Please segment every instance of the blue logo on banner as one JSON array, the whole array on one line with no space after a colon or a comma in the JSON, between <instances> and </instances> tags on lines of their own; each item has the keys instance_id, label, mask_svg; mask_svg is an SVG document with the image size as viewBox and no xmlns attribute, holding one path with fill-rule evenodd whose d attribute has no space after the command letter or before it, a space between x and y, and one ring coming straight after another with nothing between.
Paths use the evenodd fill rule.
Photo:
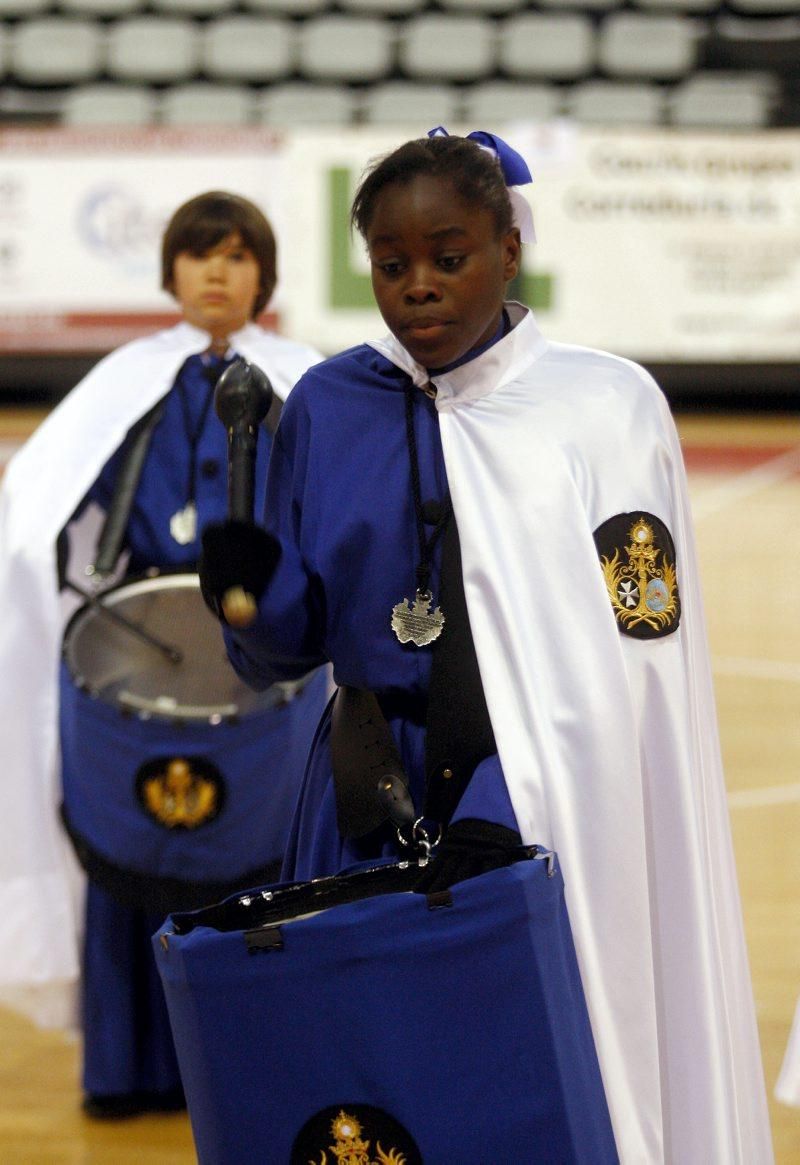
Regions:
<instances>
[{"instance_id":1,"label":"blue logo on banner","mask_svg":"<svg viewBox=\"0 0 800 1165\"><path fill-rule=\"evenodd\" d=\"M122 187L108 186L96 188L88 193L78 212L78 232L81 239L92 252L124 270L128 274L145 274L153 278L160 237L164 225L162 216L147 209L132 192Z\"/></svg>"}]
</instances>

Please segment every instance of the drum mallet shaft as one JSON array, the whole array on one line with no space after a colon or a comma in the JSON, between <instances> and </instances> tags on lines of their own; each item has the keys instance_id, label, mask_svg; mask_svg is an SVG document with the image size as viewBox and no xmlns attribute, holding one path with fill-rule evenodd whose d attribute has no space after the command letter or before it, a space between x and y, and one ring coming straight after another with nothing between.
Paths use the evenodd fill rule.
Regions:
<instances>
[{"instance_id":1,"label":"drum mallet shaft","mask_svg":"<svg viewBox=\"0 0 800 1165\"><path fill-rule=\"evenodd\" d=\"M261 369L240 358L229 366L220 377L215 388L215 409L228 434L228 516L239 521L252 522L254 510L255 468L258 428L268 411L273 397L273 389L267 377ZM245 627L253 622L257 614L257 601L241 585L228 588L221 603L223 613L230 626Z\"/></svg>"},{"instance_id":2,"label":"drum mallet shaft","mask_svg":"<svg viewBox=\"0 0 800 1165\"><path fill-rule=\"evenodd\" d=\"M138 624L130 620L101 601L101 596L90 593L69 580L65 580L64 585L76 594L84 599L97 611L166 657L171 663L178 664L183 661L183 654L176 648L160 640L148 632Z\"/></svg>"}]
</instances>

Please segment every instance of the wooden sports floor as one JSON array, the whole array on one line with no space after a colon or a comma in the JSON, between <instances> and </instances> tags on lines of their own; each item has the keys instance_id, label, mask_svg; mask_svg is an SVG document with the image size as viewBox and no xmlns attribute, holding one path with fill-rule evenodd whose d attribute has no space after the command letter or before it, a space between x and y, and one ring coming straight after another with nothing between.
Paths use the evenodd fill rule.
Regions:
<instances>
[{"instance_id":1,"label":"wooden sports floor","mask_svg":"<svg viewBox=\"0 0 800 1165\"><path fill-rule=\"evenodd\" d=\"M730 807L778 1165L800 1165L800 1111L771 1100L800 986L800 412L790 415L683 415L678 417L692 489L729 792ZM0 1011L0 1165L191 1165L196 1161L186 1116L141 1117L112 1125L92 1122L80 1114L77 1044L62 1035L38 1031L12 1014ZM0 459L39 422L42 411L0 411ZM688 1161L668 1165L727 1165L723 1162Z\"/></svg>"}]
</instances>

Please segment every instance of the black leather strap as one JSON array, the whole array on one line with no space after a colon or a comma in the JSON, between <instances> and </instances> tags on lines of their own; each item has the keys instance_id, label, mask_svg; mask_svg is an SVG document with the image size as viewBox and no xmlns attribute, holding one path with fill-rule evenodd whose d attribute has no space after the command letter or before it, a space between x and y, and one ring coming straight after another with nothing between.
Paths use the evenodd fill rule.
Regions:
<instances>
[{"instance_id":1,"label":"black leather strap","mask_svg":"<svg viewBox=\"0 0 800 1165\"><path fill-rule=\"evenodd\" d=\"M373 831L390 819L401 825L414 816L407 778L388 723L373 692L345 686L338 689L332 710L331 745L339 832L343 838L360 838Z\"/></svg>"},{"instance_id":2,"label":"black leather strap","mask_svg":"<svg viewBox=\"0 0 800 1165\"><path fill-rule=\"evenodd\" d=\"M144 463L154 432L163 412L165 400L162 399L131 427L125 439L123 460L115 484L111 502L99 536L92 574L103 576L113 573L123 544L134 499L140 481Z\"/></svg>"},{"instance_id":3,"label":"black leather strap","mask_svg":"<svg viewBox=\"0 0 800 1165\"><path fill-rule=\"evenodd\" d=\"M456 518L453 512L444 534L439 595L439 602L445 617L443 632L434 645L428 703L426 749L426 795L424 815L444 826L448 824L478 764L497 750L487 707L470 625L464 589L461 556Z\"/></svg>"}]
</instances>

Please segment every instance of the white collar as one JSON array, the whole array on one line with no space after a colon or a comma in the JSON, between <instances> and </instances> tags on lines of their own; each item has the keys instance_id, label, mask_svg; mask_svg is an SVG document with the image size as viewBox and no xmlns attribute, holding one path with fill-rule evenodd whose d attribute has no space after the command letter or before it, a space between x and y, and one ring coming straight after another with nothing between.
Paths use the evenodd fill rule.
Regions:
<instances>
[{"instance_id":1,"label":"white collar","mask_svg":"<svg viewBox=\"0 0 800 1165\"><path fill-rule=\"evenodd\" d=\"M437 389L436 402L437 409L444 410L487 396L502 385L514 380L523 369L545 352L547 344L530 310L517 302L511 301L505 305L512 323L512 328L507 335L475 358L448 372L431 377L423 366L417 363L393 335L367 343L409 375L415 385L422 388L432 382Z\"/></svg>"},{"instance_id":2,"label":"white collar","mask_svg":"<svg viewBox=\"0 0 800 1165\"><path fill-rule=\"evenodd\" d=\"M209 333L183 320L176 325L173 333L178 343L183 343L193 351L202 353L209 349L212 343L212 337ZM250 320L243 327L229 336L226 355L237 351L241 343L247 344L248 338L252 338L254 333L261 334L261 330Z\"/></svg>"}]
</instances>

